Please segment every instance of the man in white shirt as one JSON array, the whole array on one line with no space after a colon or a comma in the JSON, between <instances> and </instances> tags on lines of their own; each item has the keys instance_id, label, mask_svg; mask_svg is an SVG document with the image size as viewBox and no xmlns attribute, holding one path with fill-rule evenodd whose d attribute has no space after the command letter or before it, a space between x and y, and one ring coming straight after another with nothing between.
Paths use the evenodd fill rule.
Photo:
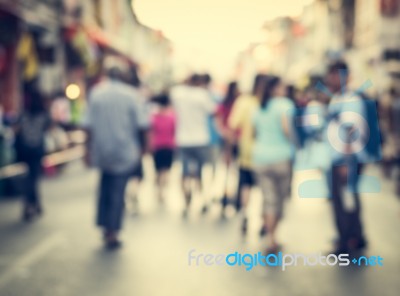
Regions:
<instances>
[{"instance_id":1,"label":"man in white shirt","mask_svg":"<svg viewBox=\"0 0 400 296\"><path fill-rule=\"evenodd\" d=\"M201 79L199 75L193 75L188 84L177 85L171 89L170 96L176 113L177 119L176 142L178 147L180 159L182 161L183 171L182 185L185 197L186 205L183 215L186 217L191 201L191 182L192 178L199 186L201 183L201 173L203 165L210 161L210 136L208 126L208 119L210 115L215 112L216 106L211 99L209 94L204 88L200 87Z\"/></svg>"}]
</instances>

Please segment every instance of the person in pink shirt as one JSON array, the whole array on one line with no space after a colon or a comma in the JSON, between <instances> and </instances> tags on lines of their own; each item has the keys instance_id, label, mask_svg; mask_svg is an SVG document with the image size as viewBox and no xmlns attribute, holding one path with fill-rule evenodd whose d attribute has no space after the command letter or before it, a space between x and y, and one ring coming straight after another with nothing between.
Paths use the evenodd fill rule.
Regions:
<instances>
[{"instance_id":1,"label":"person in pink shirt","mask_svg":"<svg viewBox=\"0 0 400 296\"><path fill-rule=\"evenodd\" d=\"M170 106L170 101L168 95L162 94L157 96L153 99L157 106L156 110L151 117L151 129L150 140L157 177L157 184L159 188L159 195L160 201L163 201L164 193L169 171L173 161L175 145L175 136L176 118L174 112Z\"/></svg>"}]
</instances>

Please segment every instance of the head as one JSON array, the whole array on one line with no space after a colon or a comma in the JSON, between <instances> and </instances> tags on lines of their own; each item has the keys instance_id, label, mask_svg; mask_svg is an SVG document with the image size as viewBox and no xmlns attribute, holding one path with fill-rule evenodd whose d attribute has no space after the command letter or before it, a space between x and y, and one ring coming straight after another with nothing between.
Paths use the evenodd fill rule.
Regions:
<instances>
[{"instance_id":1,"label":"head","mask_svg":"<svg viewBox=\"0 0 400 296\"><path fill-rule=\"evenodd\" d=\"M265 84L267 79L267 76L263 74L257 74L254 80L253 86L252 93L254 96L261 98L265 88Z\"/></svg>"},{"instance_id":2,"label":"head","mask_svg":"<svg viewBox=\"0 0 400 296\"><path fill-rule=\"evenodd\" d=\"M343 61L336 61L329 65L326 80L326 82L331 92L336 93L340 92L341 90L347 86L349 75L349 70L347 64Z\"/></svg>"},{"instance_id":3,"label":"head","mask_svg":"<svg viewBox=\"0 0 400 296\"><path fill-rule=\"evenodd\" d=\"M104 59L103 64L103 71L104 75L108 77L109 79L114 80L125 82L128 80L129 74L129 68L125 62L124 64L124 61L117 57L113 56L108 56Z\"/></svg>"},{"instance_id":4,"label":"head","mask_svg":"<svg viewBox=\"0 0 400 296\"><path fill-rule=\"evenodd\" d=\"M287 97L293 101L297 100L296 99L296 93L297 91L294 85L288 85L286 88L286 97Z\"/></svg>"},{"instance_id":5,"label":"head","mask_svg":"<svg viewBox=\"0 0 400 296\"><path fill-rule=\"evenodd\" d=\"M153 101L158 104L161 108L168 108L170 105L170 101L169 97L167 93L161 93L153 98Z\"/></svg>"},{"instance_id":6,"label":"head","mask_svg":"<svg viewBox=\"0 0 400 296\"><path fill-rule=\"evenodd\" d=\"M276 76L270 76L267 81L265 86L263 95L261 100L261 104L262 108L267 108L268 103L272 98L277 97L285 96L286 94L286 89L280 78Z\"/></svg>"},{"instance_id":7,"label":"head","mask_svg":"<svg viewBox=\"0 0 400 296\"><path fill-rule=\"evenodd\" d=\"M141 86L141 82L138 73L138 69L135 67L131 67L130 70L130 77L129 81L131 85L135 87L139 87Z\"/></svg>"},{"instance_id":8,"label":"head","mask_svg":"<svg viewBox=\"0 0 400 296\"><path fill-rule=\"evenodd\" d=\"M228 84L226 95L224 100L223 103L226 106L232 105L236 99L239 95L239 91L237 82L233 81Z\"/></svg>"},{"instance_id":9,"label":"head","mask_svg":"<svg viewBox=\"0 0 400 296\"><path fill-rule=\"evenodd\" d=\"M30 114L38 114L46 111L45 105L44 98L40 92L36 90L36 91L31 92L28 96L28 99L26 107L26 111Z\"/></svg>"},{"instance_id":10,"label":"head","mask_svg":"<svg viewBox=\"0 0 400 296\"><path fill-rule=\"evenodd\" d=\"M195 74L192 75L189 80L189 85L194 86L200 86L202 83L201 75L195 73Z\"/></svg>"},{"instance_id":11,"label":"head","mask_svg":"<svg viewBox=\"0 0 400 296\"><path fill-rule=\"evenodd\" d=\"M207 73L200 75L201 84L205 87L209 87L212 81L212 80L211 76Z\"/></svg>"}]
</instances>

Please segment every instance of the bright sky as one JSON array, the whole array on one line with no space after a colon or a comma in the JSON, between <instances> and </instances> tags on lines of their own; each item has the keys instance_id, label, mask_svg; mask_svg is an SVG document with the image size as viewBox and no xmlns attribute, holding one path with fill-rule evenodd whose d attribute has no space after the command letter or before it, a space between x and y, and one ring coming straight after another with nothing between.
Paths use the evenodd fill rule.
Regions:
<instances>
[{"instance_id":1,"label":"bright sky","mask_svg":"<svg viewBox=\"0 0 400 296\"><path fill-rule=\"evenodd\" d=\"M181 65L185 64L188 69L200 71L208 71L220 77L229 76L238 53L246 48L249 43L259 41L262 37L261 27L264 22L279 16L288 15L294 16L300 14L304 5L313 1L311 0L133 0L135 11L140 21L150 27L161 30L174 44L175 61Z\"/></svg>"}]
</instances>

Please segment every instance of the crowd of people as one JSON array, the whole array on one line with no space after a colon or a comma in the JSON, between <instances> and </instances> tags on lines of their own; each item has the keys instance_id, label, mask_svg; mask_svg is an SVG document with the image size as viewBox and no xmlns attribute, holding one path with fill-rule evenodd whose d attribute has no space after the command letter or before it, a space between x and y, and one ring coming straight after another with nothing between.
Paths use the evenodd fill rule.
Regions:
<instances>
[{"instance_id":1,"label":"crowd of people","mask_svg":"<svg viewBox=\"0 0 400 296\"><path fill-rule=\"evenodd\" d=\"M165 200L169 172L175 160L182 164L181 185L185 204L182 215L185 219L189 216L194 192L205 192L211 183L203 180L203 167L208 164L214 170L217 163L224 163L227 170L224 193L221 198L222 214L229 203L233 204L242 220L241 233L246 234L250 217L247 210L253 187L260 187L262 194L262 208L263 222L259 234L266 237L266 251L271 254L281 249L276 233L284 212L285 200L291 193L292 175L301 151L308 150L307 162L309 166L317 168L325 175L338 235L334 248L334 254L364 249L368 245L362 227L360 197L360 176L366 164L381 159L380 147L382 143L376 113L378 109L376 102L365 95L348 89L349 69L344 61L336 61L331 63L323 80L325 87L315 87L315 81L310 81L309 86L299 89L285 83L281 77L267 74L256 74L251 93L241 93L238 82L232 81L227 85L225 95L222 99L212 90L210 76L206 74L197 74L146 101L139 89L139 82L134 85L127 83L123 65L113 64L104 67L104 78L90 90L83 127L87 134L86 162L100 170L98 197L97 223L103 230L105 247L112 249L120 248L121 244L119 236L122 226L126 186L132 178L140 181L143 177L142 159L145 154L151 154L154 161L158 198L161 203ZM37 185L43 148L43 132L38 135L24 132L24 126L39 125L38 130L45 131L51 124L42 107L32 104L27 113L20 121L17 142L22 160L27 162L31 176L25 203L25 216L40 214L42 210ZM395 99L390 110L379 108L380 112L389 113L387 128L392 140L399 141L398 109L400 96L394 89L390 94ZM231 194L228 189L230 170L236 170L238 175L236 194ZM390 165L399 163L399 151L394 151L385 172L390 173ZM202 213L206 213L211 201L204 197Z\"/></svg>"}]
</instances>

